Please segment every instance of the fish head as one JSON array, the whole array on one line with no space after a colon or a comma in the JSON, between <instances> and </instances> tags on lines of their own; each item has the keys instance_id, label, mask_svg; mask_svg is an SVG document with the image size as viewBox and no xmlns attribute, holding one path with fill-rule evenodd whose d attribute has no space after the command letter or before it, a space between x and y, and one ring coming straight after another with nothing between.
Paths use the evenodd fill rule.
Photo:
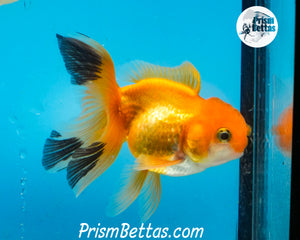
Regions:
<instances>
[{"instance_id":1,"label":"fish head","mask_svg":"<svg viewBox=\"0 0 300 240\"><path fill-rule=\"evenodd\" d=\"M242 156L248 143L248 137L251 133L251 128L245 121L245 120L239 111L228 104L217 98L210 98L205 101L203 109L200 115L191 122L186 134L185 149L186 154L194 161L212 166L218 165L238 158Z\"/></svg>"}]
</instances>

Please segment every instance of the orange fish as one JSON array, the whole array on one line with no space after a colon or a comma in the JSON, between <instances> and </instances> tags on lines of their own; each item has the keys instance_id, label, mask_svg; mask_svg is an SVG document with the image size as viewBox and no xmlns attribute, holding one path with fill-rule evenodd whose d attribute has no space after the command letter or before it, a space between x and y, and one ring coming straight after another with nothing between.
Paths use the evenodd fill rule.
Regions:
<instances>
[{"instance_id":1,"label":"orange fish","mask_svg":"<svg viewBox=\"0 0 300 240\"><path fill-rule=\"evenodd\" d=\"M143 188L144 192L144 212L142 220L147 220L156 209L160 200L161 190L160 175L177 176L185 176L200 172L210 167L219 165L242 156L244 150L247 145L251 129L246 123L239 111L216 97L204 99L199 96L200 86L200 75L191 63L185 62L177 67L162 67L138 61L128 78L133 84L120 88L116 81L113 62L107 51L97 42L83 35L74 38L57 35L60 50L67 70L71 76L71 83L81 85L85 91L82 100L82 113L72 131L63 133L53 131L45 143L42 163L46 170L56 171L66 168L68 182L78 196L87 186L109 168L118 155L123 143L127 141L130 150L136 161L128 181L108 209L111 215L117 215L126 209L138 196Z\"/></svg>"},{"instance_id":2,"label":"orange fish","mask_svg":"<svg viewBox=\"0 0 300 240\"><path fill-rule=\"evenodd\" d=\"M273 127L273 132L275 135L275 142L278 147L282 152L285 155L290 157L291 156L292 146L292 137L293 117L293 104L291 104L281 113L278 120L277 125Z\"/></svg>"}]
</instances>

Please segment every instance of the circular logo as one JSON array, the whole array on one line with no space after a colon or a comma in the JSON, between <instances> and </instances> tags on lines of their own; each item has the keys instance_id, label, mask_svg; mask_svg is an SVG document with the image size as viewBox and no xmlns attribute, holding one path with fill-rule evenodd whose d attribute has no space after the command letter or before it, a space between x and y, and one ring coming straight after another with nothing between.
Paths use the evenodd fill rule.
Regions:
<instances>
[{"instance_id":1,"label":"circular logo","mask_svg":"<svg viewBox=\"0 0 300 240\"><path fill-rule=\"evenodd\" d=\"M237 21L236 27L238 35L242 42L251 47L259 48L265 46L269 44L273 41L277 34L278 30L278 23L276 18L274 14L268 9L264 7L258 6L254 6L246 9L242 12Z\"/></svg>"}]
</instances>

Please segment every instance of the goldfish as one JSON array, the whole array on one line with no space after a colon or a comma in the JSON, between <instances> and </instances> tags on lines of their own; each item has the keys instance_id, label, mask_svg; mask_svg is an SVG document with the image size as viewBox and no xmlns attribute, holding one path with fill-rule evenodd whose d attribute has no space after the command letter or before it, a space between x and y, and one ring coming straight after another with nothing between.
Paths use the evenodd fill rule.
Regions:
<instances>
[{"instance_id":1,"label":"goldfish","mask_svg":"<svg viewBox=\"0 0 300 240\"><path fill-rule=\"evenodd\" d=\"M291 157L292 145L292 138L293 118L293 104L291 104L287 107L286 107L279 117L276 125L272 129L275 136L275 143L276 145L285 156Z\"/></svg>"},{"instance_id":2,"label":"goldfish","mask_svg":"<svg viewBox=\"0 0 300 240\"><path fill-rule=\"evenodd\" d=\"M84 35L79 35L75 37L65 37L57 34L59 48L67 70L71 77L71 83L82 87L83 91L82 104L82 112L69 131L62 132L53 130L44 145L42 163L45 169L54 172L66 169L68 183L77 196L92 182L111 166L117 157L123 143L127 141L129 149L135 159L131 172L126 183L108 207L108 213L112 216L118 215L130 206L142 192L144 198L142 221L146 221L155 211L159 203L161 195L161 185L160 176L164 175L176 177L189 175L201 172L210 167L216 166L241 157L248 143L248 137L251 131L240 112L229 104L216 97L205 99L199 96L201 85L200 75L196 68L189 62L185 62L176 67L163 67L140 61L135 61L126 78L131 84L121 87L117 84L113 62L108 52L99 43Z\"/></svg>"}]
</instances>

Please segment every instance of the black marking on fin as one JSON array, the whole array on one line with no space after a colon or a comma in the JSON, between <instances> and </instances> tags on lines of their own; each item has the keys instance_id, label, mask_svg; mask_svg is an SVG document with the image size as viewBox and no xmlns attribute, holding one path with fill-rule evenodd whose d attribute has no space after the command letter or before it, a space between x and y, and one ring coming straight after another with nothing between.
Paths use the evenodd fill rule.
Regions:
<instances>
[{"instance_id":1,"label":"black marking on fin","mask_svg":"<svg viewBox=\"0 0 300 240\"><path fill-rule=\"evenodd\" d=\"M54 130L53 130L50 135L51 138L57 138L62 136L60 133Z\"/></svg>"},{"instance_id":2,"label":"black marking on fin","mask_svg":"<svg viewBox=\"0 0 300 240\"><path fill-rule=\"evenodd\" d=\"M77 34L82 35L88 38L90 38L90 37L82 33L78 32L77 33Z\"/></svg>"},{"instance_id":3,"label":"black marking on fin","mask_svg":"<svg viewBox=\"0 0 300 240\"><path fill-rule=\"evenodd\" d=\"M66 160L74 153L76 149L80 148L83 143L77 138L73 137L74 138L62 139L60 140L55 138L60 138L61 134L56 131L52 131L49 139L47 137L44 147L43 153L42 164L46 170L48 170L52 168L57 164L62 161Z\"/></svg>"},{"instance_id":4,"label":"black marking on fin","mask_svg":"<svg viewBox=\"0 0 300 240\"><path fill-rule=\"evenodd\" d=\"M67 171L67 176L68 182L71 187L73 189L78 182L78 181L85 176L90 171L94 168L101 155L103 154L104 148L106 144L101 142L95 142L88 147L86 148L80 148L74 153L72 157L74 159L68 164Z\"/></svg>"},{"instance_id":5,"label":"black marking on fin","mask_svg":"<svg viewBox=\"0 0 300 240\"><path fill-rule=\"evenodd\" d=\"M100 55L95 51L93 47L77 39L68 37L64 37L58 34L57 33L57 37L60 51L63 57L64 62L67 70L71 76L71 84L84 85L89 81L93 81L101 78L101 74L102 70L101 67L102 63L102 59Z\"/></svg>"}]
</instances>

